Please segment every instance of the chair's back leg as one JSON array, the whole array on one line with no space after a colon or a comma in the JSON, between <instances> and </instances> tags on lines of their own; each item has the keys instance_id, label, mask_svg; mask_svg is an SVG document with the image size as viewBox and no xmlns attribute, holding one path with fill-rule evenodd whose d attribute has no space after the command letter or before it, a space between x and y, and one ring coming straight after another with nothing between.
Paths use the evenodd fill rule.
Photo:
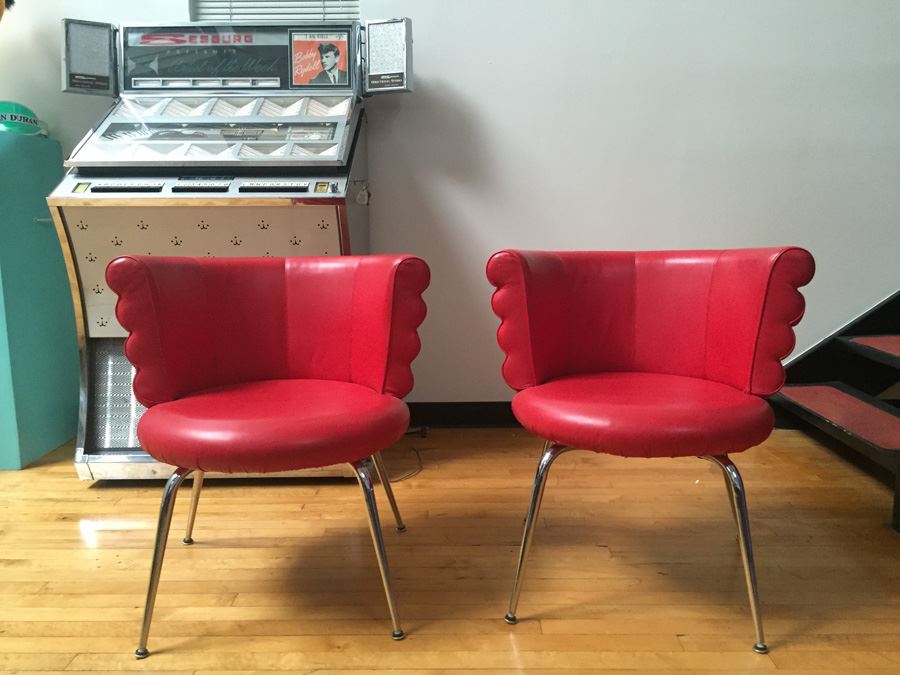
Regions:
<instances>
[{"instance_id":1,"label":"chair's back leg","mask_svg":"<svg viewBox=\"0 0 900 675\"><path fill-rule=\"evenodd\" d=\"M526 519L517 566L513 590L511 596L508 612L504 618L507 623L513 624L517 623L516 610L522 584L525 566L532 542L534 529L540 509L545 485L545 481L551 465L558 456L572 448L546 441L538 466L533 486L531 501Z\"/></svg>"},{"instance_id":2,"label":"chair's back leg","mask_svg":"<svg viewBox=\"0 0 900 675\"><path fill-rule=\"evenodd\" d=\"M160 510L150 577L139 644L134 655L139 659L148 657L147 643L164 556L174 508L177 491L186 477L191 473L192 469L178 468L168 480L164 489Z\"/></svg>"},{"instance_id":3,"label":"chair's back leg","mask_svg":"<svg viewBox=\"0 0 900 675\"><path fill-rule=\"evenodd\" d=\"M372 472L374 464L370 459L363 459L352 463L364 495L369 519L369 526L391 616L393 627L392 637L396 640L402 640L406 636L400 625L388 562L375 497L372 479Z\"/></svg>"},{"instance_id":4,"label":"chair's back leg","mask_svg":"<svg viewBox=\"0 0 900 675\"><path fill-rule=\"evenodd\" d=\"M192 532L195 521L200 494L202 488L205 472L199 470L194 472L192 479L192 495L190 509L187 522L186 533L182 543L188 545L193 544Z\"/></svg>"},{"instance_id":5,"label":"chair's back leg","mask_svg":"<svg viewBox=\"0 0 900 675\"><path fill-rule=\"evenodd\" d=\"M404 533L406 527L402 520L393 492L389 477L387 472L380 452L375 452L372 457L379 480L385 491L395 519L397 530Z\"/></svg>"},{"instance_id":6,"label":"chair's back leg","mask_svg":"<svg viewBox=\"0 0 900 675\"><path fill-rule=\"evenodd\" d=\"M738 470L727 455L719 456L705 456L704 458L718 465L724 473L729 490L733 513L736 513L738 536L748 592L750 606L756 633L756 642L753 647L754 651L762 654L769 652L764 637L758 591L756 574L751 541L749 520L745 490L742 479Z\"/></svg>"}]
</instances>

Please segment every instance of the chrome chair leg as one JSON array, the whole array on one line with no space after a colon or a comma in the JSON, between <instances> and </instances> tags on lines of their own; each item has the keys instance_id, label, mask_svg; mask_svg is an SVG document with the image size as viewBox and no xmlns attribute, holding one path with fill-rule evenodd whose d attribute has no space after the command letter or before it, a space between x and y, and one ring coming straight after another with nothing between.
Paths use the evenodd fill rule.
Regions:
<instances>
[{"instance_id":1,"label":"chrome chair leg","mask_svg":"<svg viewBox=\"0 0 900 675\"><path fill-rule=\"evenodd\" d=\"M374 546L393 626L392 638L396 640L402 640L406 636L400 625L387 557L375 497L372 479L372 471L374 464L369 458L352 463L364 495L368 513L370 531Z\"/></svg>"},{"instance_id":2,"label":"chrome chair leg","mask_svg":"<svg viewBox=\"0 0 900 675\"><path fill-rule=\"evenodd\" d=\"M371 458L373 460L376 472L386 494L392 510L395 519L398 532L404 532L406 527L402 520L393 492L391 484L380 452L375 452Z\"/></svg>"},{"instance_id":3,"label":"chrome chair leg","mask_svg":"<svg viewBox=\"0 0 900 675\"><path fill-rule=\"evenodd\" d=\"M525 524L523 536L517 566L515 580L508 612L504 618L507 623L512 624L517 623L516 610L523 579L524 569L533 538L533 532L541 505L546 479L551 465L559 455L574 448L546 441L545 445L539 462L533 487L531 501Z\"/></svg>"},{"instance_id":4,"label":"chrome chair leg","mask_svg":"<svg viewBox=\"0 0 900 675\"><path fill-rule=\"evenodd\" d=\"M729 504L734 523L740 532L740 520L735 504L732 484L727 472L726 473L723 468L723 477L726 490L729 495ZM737 541L740 546L740 534L738 532ZM716 462L712 462L718 464Z\"/></svg>"},{"instance_id":5,"label":"chrome chair leg","mask_svg":"<svg viewBox=\"0 0 900 675\"><path fill-rule=\"evenodd\" d=\"M754 651L761 654L768 653L768 648L765 642L762 623L755 566L754 562L745 489L739 471L727 455L719 456L704 456L703 458L719 466L723 472L729 492L732 508L737 525L739 543L747 585L750 607L756 633L756 642L753 647Z\"/></svg>"},{"instance_id":6,"label":"chrome chair leg","mask_svg":"<svg viewBox=\"0 0 900 675\"><path fill-rule=\"evenodd\" d=\"M182 543L188 545L193 544L192 532L195 521L200 494L204 478L205 472L199 470L194 472L192 480L192 495L190 509L187 522L186 533Z\"/></svg>"},{"instance_id":7,"label":"chrome chair leg","mask_svg":"<svg viewBox=\"0 0 900 675\"><path fill-rule=\"evenodd\" d=\"M174 508L177 492L186 477L191 473L192 469L178 468L168 480L164 489L160 510L149 584L146 600L139 644L135 652L136 658L141 659L148 657L147 643L164 556Z\"/></svg>"},{"instance_id":8,"label":"chrome chair leg","mask_svg":"<svg viewBox=\"0 0 900 675\"><path fill-rule=\"evenodd\" d=\"M729 505L736 528L735 540L740 548L740 522L738 514L736 510L733 496L731 483L727 474L723 470L722 475L726 491L729 496Z\"/></svg>"}]
</instances>

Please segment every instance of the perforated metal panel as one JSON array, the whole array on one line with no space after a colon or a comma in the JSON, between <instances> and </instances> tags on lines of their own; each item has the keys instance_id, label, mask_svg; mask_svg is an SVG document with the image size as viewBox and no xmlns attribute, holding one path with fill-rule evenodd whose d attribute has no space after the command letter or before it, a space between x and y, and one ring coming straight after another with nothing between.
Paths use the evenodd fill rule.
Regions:
<instances>
[{"instance_id":1,"label":"perforated metal panel","mask_svg":"<svg viewBox=\"0 0 900 675\"><path fill-rule=\"evenodd\" d=\"M146 410L135 398L132 392L134 369L124 355L124 340L113 338L89 339L90 359L90 384L93 413L88 415L88 426L86 430L85 448L89 450L98 449L131 449L139 447L136 431L138 421Z\"/></svg>"}]
</instances>

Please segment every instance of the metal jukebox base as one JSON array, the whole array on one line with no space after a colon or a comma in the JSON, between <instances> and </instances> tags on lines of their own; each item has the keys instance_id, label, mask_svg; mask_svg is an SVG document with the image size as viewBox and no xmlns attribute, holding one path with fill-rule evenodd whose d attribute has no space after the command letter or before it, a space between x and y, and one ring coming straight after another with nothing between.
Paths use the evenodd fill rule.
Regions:
<instances>
[{"instance_id":1,"label":"metal jukebox base","mask_svg":"<svg viewBox=\"0 0 900 675\"><path fill-rule=\"evenodd\" d=\"M89 452L82 449L77 450L74 464L78 475L82 480L126 480L169 479L176 467L158 462L140 448L119 448ZM293 471L259 474L206 472L204 478L209 478L300 477L306 478L327 477L352 477L350 465L334 465L326 467Z\"/></svg>"},{"instance_id":2,"label":"metal jukebox base","mask_svg":"<svg viewBox=\"0 0 900 675\"><path fill-rule=\"evenodd\" d=\"M131 384L135 371L124 355L124 340L119 338L88 339L82 363L82 383L75 465L78 476L84 480L117 479L167 479L176 468L157 461L140 448L136 433L137 423L146 409L135 399ZM271 477L351 477L355 475L349 465L336 465L327 467L286 472L259 474L221 474L213 472L207 474L209 478L266 476Z\"/></svg>"}]
</instances>

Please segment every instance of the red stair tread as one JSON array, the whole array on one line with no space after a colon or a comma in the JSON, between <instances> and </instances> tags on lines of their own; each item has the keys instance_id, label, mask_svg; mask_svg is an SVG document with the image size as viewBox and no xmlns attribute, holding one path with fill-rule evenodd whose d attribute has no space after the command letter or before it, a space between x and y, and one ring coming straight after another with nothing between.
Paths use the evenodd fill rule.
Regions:
<instances>
[{"instance_id":1,"label":"red stair tread","mask_svg":"<svg viewBox=\"0 0 900 675\"><path fill-rule=\"evenodd\" d=\"M885 335L883 336L868 336L854 337L850 339L851 342L870 347L893 355L900 358L900 335Z\"/></svg>"},{"instance_id":2,"label":"red stair tread","mask_svg":"<svg viewBox=\"0 0 900 675\"><path fill-rule=\"evenodd\" d=\"M783 395L821 416L830 420L842 428L874 445L886 450L900 450L900 419L883 410L870 405L841 390L825 385L812 386L785 386L782 390Z\"/></svg>"}]
</instances>

